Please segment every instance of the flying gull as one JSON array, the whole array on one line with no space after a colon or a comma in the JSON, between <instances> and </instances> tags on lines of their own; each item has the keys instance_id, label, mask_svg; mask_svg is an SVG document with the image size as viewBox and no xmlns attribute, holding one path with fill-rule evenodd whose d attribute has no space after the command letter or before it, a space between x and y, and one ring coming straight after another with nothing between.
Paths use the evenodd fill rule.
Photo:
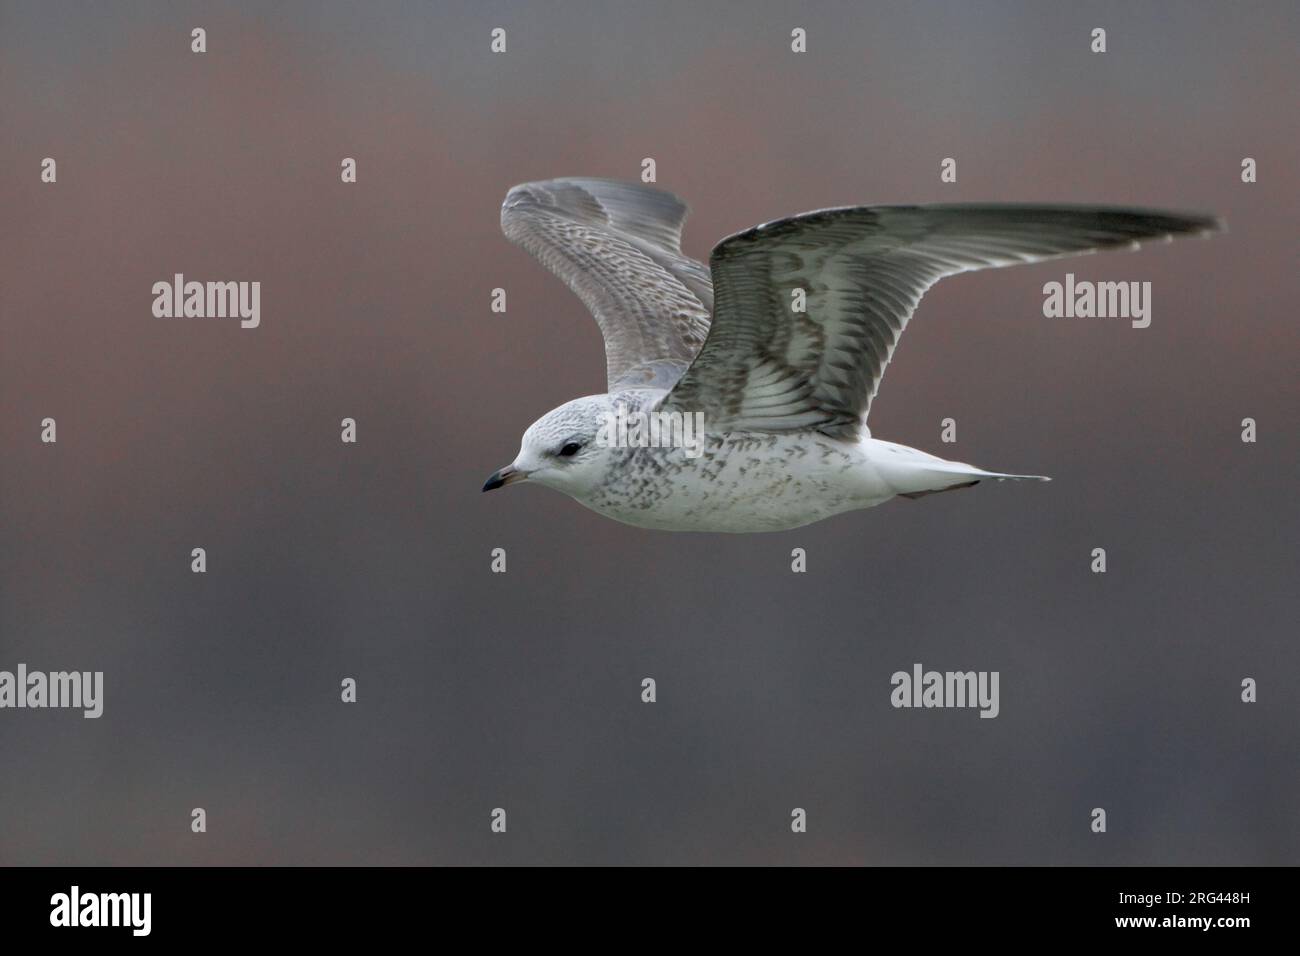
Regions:
<instances>
[{"instance_id":1,"label":"flying gull","mask_svg":"<svg viewBox=\"0 0 1300 956\"><path fill-rule=\"evenodd\" d=\"M594 316L604 336L608 393L577 398L547 413L526 429L515 462L489 476L484 492L526 480L558 490L605 516L636 526L669 530L749 532L789 529L898 497L913 499L990 480L1049 480L1041 476L991 472L871 437L865 421L887 364L923 293L946 275L1118 248L1136 248L1142 241L1213 232L1219 225L1213 217L1138 209L1034 205L858 206L815 211L758 226L728 237L713 248L708 268L683 254L680 243L687 206L671 193L643 185L592 178L569 178L518 185L508 192L500 214L503 231L567 284Z\"/></svg>"}]
</instances>

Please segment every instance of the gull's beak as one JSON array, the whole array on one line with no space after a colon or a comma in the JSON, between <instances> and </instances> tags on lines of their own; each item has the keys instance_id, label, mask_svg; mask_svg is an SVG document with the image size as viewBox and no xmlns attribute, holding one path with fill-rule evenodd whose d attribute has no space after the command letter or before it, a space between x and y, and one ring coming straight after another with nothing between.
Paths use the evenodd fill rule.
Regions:
<instances>
[{"instance_id":1,"label":"gull's beak","mask_svg":"<svg viewBox=\"0 0 1300 956\"><path fill-rule=\"evenodd\" d=\"M483 487L483 492L494 490L527 478L528 473L516 468L513 464L500 469L489 476Z\"/></svg>"}]
</instances>

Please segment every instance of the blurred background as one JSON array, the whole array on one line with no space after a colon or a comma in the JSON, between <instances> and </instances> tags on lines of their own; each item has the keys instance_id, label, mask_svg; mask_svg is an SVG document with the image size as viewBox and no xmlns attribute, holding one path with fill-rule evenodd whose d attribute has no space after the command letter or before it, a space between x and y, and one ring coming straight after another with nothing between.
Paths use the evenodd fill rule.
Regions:
<instances>
[{"instance_id":1,"label":"blurred background","mask_svg":"<svg viewBox=\"0 0 1300 956\"><path fill-rule=\"evenodd\" d=\"M1289 864L1300 862L1300 652L1296 644L1297 40L1300 12L1294 3L690 3L0 3L0 669L103 670L105 713L0 710L0 863L19 864ZM720 237L763 221L827 205L945 201L1088 201L1212 211L1229 221L1228 234L1119 254L955 277L926 295L871 411L874 435L990 468L1055 476L1051 485L993 485L838 517L794 532L756 536L676 535L623 527L539 487L480 495L485 475L513 459L524 427L561 401L604 390L603 344L594 323L562 285L498 232L499 202L513 183L568 174L638 178L642 158L655 158L659 183L693 204L684 248L702 260ZM1001 714L891 708L889 675L912 666L1001 671ZM244 331L235 319L154 319L151 286L179 271L189 279L261 281L261 328ZM1152 282L1153 323L1042 317L1043 283L1077 278ZM508 549L508 574L488 572L494 547ZM357 419L358 444L340 443L341 418ZM1089 832L1091 808L1107 809L1108 833ZM507 54L488 52L493 27L507 29ZM807 549L808 573L790 573L791 548ZM791 808L807 809L808 833L790 833ZM1259 681L1259 703L1240 702L1242 678ZM339 702L342 678L358 680L358 703ZM57 419L58 444L40 443L42 418ZM342 158L357 158L358 183L340 183ZM939 182L942 158L958 160L957 184ZM508 834L489 832L494 807L508 810ZM1107 549L1108 573L1089 572L1092 548ZM191 808L207 810L208 833L190 833ZM1108 53L1089 52L1092 28L1106 28ZM939 442L943 418L957 419L957 445ZM1240 442L1242 418L1258 420L1258 443ZM207 549L208 573L190 573L193 547ZM640 702L641 678L657 680L658 703ZM508 290L508 313L489 311L494 287ZM45 156L57 159L57 185L39 181ZM808 53L789 51L794 27L807 29ZM1258 183L1240 182L1245 156L1258 160ZM190 53L190 29L202 26L208 52Z\"/></svg>"}]
</instances>

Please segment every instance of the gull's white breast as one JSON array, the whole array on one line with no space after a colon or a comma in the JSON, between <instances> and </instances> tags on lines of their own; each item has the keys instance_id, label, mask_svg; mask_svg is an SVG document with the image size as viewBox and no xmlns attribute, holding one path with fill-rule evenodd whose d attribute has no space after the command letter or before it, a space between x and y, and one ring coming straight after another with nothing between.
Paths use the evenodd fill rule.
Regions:
<instances>
[{"instance_id":1,"label":"gull's white breast","mask_svg":"<svg viewBox=\"0 0 1300 956\"><path fill-rule=\"evenodd\" d=\"M921 452L868 438L856 443L840 441L810 431L789 433L736 433L705 435L701 455L693 458L681 447L626 449L614 457L602 483L579 501L601 514L629 524L655 529L730 532L770 531L794 528L846 511L874 506L911 487L906 478L920 460L939 461Z\"/></svg>"}]
</instances>

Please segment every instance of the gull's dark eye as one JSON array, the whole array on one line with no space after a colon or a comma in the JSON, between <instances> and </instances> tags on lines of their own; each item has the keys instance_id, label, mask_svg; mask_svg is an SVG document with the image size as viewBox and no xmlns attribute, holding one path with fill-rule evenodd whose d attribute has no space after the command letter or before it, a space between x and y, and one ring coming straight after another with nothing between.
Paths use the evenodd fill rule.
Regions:
<instances>
[{"instance_id":1,"label":"gull's dark eye","mask_svg":"<svg viewBox=\"0 0 1300 956\"><path fill-rule=\"evenodd\" d=\"M568 442L560 449L559 454L562 457L571 457L574 455L581 449L582 445L577 442Z\"/></svg>"}]
</instances>

